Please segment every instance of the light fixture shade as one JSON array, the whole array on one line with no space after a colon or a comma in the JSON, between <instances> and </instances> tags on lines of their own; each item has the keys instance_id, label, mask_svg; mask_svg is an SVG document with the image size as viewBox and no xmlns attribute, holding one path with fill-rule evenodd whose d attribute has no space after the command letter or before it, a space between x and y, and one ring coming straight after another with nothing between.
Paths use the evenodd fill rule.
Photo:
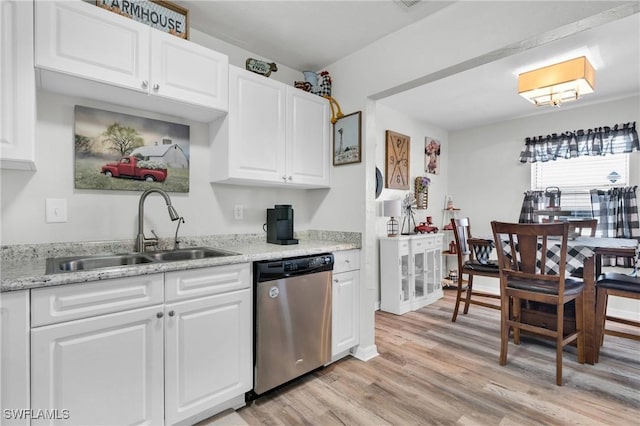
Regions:
<instances>
[{"instance_id":1,"label":"light fixture shade","mask_svg":"<svg viewBox=\"0 0 640 426\"><path fill-rule=\"evenodd\" d=\"M401 217L401 200L396 199L394 200L384 200L383 207L383 216L388 217Z\"/></svg>"},{"instance_id":2,"label":"light fixture shade","mask_svg":"<svg viewBox=\"0 0 640 426\"><path fill-rule=\"evenodd\" d=\"M518 81L518 93L537 106L550 105L559 105L564 102L578 99L580 95L592 93L594 88L595 71L585 56L520 74Z\"/></svg>"}]
</instances>

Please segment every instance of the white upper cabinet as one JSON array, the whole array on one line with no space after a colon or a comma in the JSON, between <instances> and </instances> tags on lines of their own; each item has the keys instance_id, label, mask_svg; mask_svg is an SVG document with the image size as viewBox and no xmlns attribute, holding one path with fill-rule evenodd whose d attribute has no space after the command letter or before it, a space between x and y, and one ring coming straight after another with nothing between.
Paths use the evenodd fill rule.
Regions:
<instances>
[{"instance_id":1,"label":"white upper cabinet","mask_svg":"<svg viewBox=\"0 0 640 426\"><path fill-rule=\"evenodd\" d=\"M329 106L327 100L323 98L292 87L287 87L287 109L290 113L287 122L287 135L288 139L286 159L287 180L296 184L325 186L329 186L330 180L330 121Z\"/></svg>"},{"instance_id":2,"label":"white upper cabinet","mask_svg":"<svg viewBox=\"0 0 640 426\"><path fill-rule=\"evenodd\" d=\"M216 182L251 185L282 186L296 188L328 188L330 184L330 127L329 104L327 100L260 75L231 66L229 70L229 113L224 122L215 122L210 125L212 138L211 161L211 181Z\"/></svg>"},{"instance_id":3,"label":"white upper cabinet","mask_svg":"<svg viewBox=\"0 0 640 426\"><path fill-rule=\"evenodd\" d=\"M208 122L226 113L228 106L228 60L227 56L81 1L48 2L36 2L36 66L39 70L39 83L43 89L77 96L88 97L112 103Z\"/></svg>"},{"instance_id":4,"label":"white upper cabinet","mask_svg":"<svg viewBox=\"0 0 640 426\"><path fill-rule=\"evenodd\" d=\"M0 168L8 169L35 170L34 135L36 108L36 96L33 51L33 2L25 1L3 0L0 5Z\"/></svg>"}]
</instances>

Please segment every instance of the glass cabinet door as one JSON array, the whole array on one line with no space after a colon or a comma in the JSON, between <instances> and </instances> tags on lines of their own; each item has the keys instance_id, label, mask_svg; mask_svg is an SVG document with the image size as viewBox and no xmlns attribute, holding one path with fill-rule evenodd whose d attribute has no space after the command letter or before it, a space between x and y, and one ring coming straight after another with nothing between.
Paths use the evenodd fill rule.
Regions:
<instances>
[{"instance_id":1,"label":"glass cabinet door","mask_svg":"<svg viewBox=\"0 0 640 426\"><path fill-rule=\"evenodd\" d=\"M414 254L414 291L413 298L420 298L425 296L425 280L427 268L426 262L425 253L426 252L422 251Z\"/></svg>"},{"instance_id":2,"label":"glass cabinet door","mask_svg":"<svg viewBox=\"0 0 640 426\"><path fill-rule=\"evenodd\" d=\"M404 302L408 301L410 296L410 285L409 287L410 279L410 272L409 257L408 253L401 254L400 257L401 287L400 301Z\"/></svg>"}]
</instances>

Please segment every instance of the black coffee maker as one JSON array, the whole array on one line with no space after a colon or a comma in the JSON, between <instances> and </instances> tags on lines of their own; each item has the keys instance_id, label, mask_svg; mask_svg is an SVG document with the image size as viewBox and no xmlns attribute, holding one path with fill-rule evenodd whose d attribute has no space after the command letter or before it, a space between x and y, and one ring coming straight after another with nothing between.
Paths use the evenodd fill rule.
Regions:
<instances>
[{"instance_id":1,"label":"black coffee maker","mask_svg":"<svg viewBox=\"0 0 640 426\"><path fill-rule=\"evenodd\" d=\"M266 225L267 241L269 243L285 245L294 244L298 244L298 239L293 239L294 231L294 212L291 205L275 205L273 209L267 209L267 221Z\"/></svg>"}]
</instances>

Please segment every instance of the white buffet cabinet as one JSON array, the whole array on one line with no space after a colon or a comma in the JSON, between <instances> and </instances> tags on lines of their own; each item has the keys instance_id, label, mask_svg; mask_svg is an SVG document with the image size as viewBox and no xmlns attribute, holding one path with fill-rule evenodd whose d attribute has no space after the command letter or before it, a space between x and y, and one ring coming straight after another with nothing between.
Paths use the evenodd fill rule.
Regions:
<instances>
[{"instance_id":1,"label":"white buffet cabinet","mask_svg":"<svg viewBox=\"0 0 640 426\"><path fill-rule=\"evenodd\" d=\"M31 407L35 409L59 409L53 422L44 419L32 420L31 424L85 425L90 424L192 424L226 409L244 406L244 393L252 388L251 268L249 263L243 263L61 286L32 289L31 294Z\"/></svg>"},{"instance_id":2,"label":"white buffet cabinet","mask_svg":"<svg viewBox=\"0 0 640 426\"><path fill-rule=\"evenodd\" d=\"M380 238L380 266L381 310L399 315L415 310L434 302L444 295L441 287L442 273L442 234L416 234L416 235Z\"/></svg>"},{"instance_id":3,"label":"white buffet cabinet","mask_svg":"<svg viewBox=\"0 0 640 426\"><path fill-rule=\"evenodd\" d=\"M230 65L229 70L229 113L224 119L210 124L211 146L211 182L298 188L330 188L330 164L331 158L329 102L323 98L263 76Z\"/></svg>"}]
</instances>

